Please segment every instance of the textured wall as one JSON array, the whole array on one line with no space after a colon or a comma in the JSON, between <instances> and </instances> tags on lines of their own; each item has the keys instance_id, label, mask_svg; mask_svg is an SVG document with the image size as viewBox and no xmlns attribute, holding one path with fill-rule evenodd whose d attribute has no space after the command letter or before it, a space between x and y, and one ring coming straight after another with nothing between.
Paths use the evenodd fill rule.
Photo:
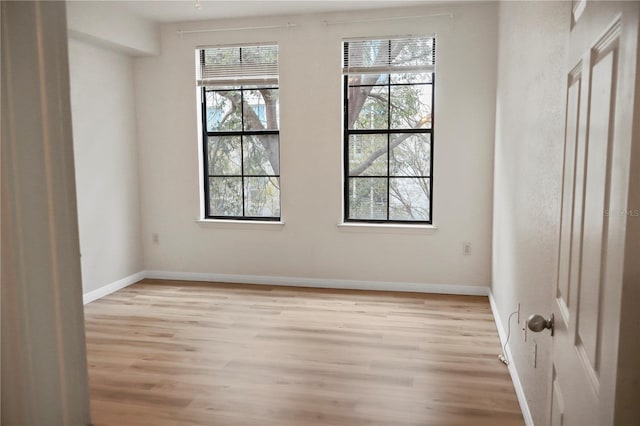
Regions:
<instances>
[{"instance_id":1,"label":"textured wall","mask_svg":"<svg viewBox=\"0 0 640 426\"><path fill-rule=\"evenodd\" d=\"M160 53L160 44L158 26L150 21L130 13L123 8L120 2L102 1L76 1L67 2L67 19L69 36L79 39L100 44L130 55L154 55Z\"/></svg>"},{"instance_id":2,"label":"textured wall","mask_svg":"<svg viewBox=\"0 0 640 426\"><path fill-rule=\"evenodd\" d=\"M69 40L69 48L71 97L77 192L83 284L84 294L143 270L139 192L136 118L135 109L133 67L130 57L79 41Z\"/></svg>"},{"instance_id":3,"label":"textured wall","mask_svg":"<svg viewBox=\"0 0 640 426\"><path fill-rule=\"evenodd\" d=\"M495 99L497 5L487 4L442 8L399 9L354 14L230 20L163 26L161 56L135 59L137 110L139 123L145 265L147 269L169 271L440 284L454 284L487 287L490 282L492 178ZM363 230L339 227L342 213L341 41L343 37L435 34L438 38L438 53L435 114L434 221L438 231L390 228ZM259 42L279 42L280 58L282 209L285 226L245 224L203 225L195 223L200 211L198 143L194 56L196 46ZM261 26L290 21L299 25L293 29L238 31L176 35L177 29ZM350 24L324 25L323 21L357 20L395 16L439 14L453 12L454 19L447 16ZM462 242L472 242L472 256L463 256ZM159 244L151 242L154 232L159 235Z\"/></svg>"},{"instance_id":4,"label":"textured wall","mask_svg":"<svg viewBox=\"0 0 640 426\"><path fill-rule=\"evenodd\" d=\"M529 334L525 343L523 331L524 321L531 313L548 314L556 269L562 171L567 34L570 21L570 2L501 2L499 8L499 39L496 126L493 230L492 290L503 326L507 330L507 318L521 302L521 323L516 327L516 316L511 321L512 330L510 348L536 424L547 424L551 340L548 333L535 335ZM538 350L537 369L532 366L534 343Z\"/></svg>"}]
</instances>

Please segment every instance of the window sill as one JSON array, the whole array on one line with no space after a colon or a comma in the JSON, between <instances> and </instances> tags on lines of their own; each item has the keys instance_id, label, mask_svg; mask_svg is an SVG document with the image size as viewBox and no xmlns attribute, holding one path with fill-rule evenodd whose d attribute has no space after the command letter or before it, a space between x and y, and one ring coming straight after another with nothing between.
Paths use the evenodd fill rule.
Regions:
<instances>
[{"instance_id":1,"label":"window sill","mask_svg":"<svg viewBox=\"0 0 640 426\"><path fill-rule=\"evenodd\" d=\"M202 227L209 228L246 229L262 229L277 230L282 228L286 223L282 221L268 221L246 220L235 220L213 219L198 219L194 222Z\"/></svg>"},{"instance_id":2,"label":"window sill","mask_svg":"<svg viewBox=\"0 0 640 426\"><path fill-rule=\"evenodd\" d=\"M438 227L434 225L410 225L390 223L388 224L360 223L348 222L342 222L337 224L337 226L341 231L352 232L370 232L393 233L424 234L422 233L433 234L438 230Z\"/></svg>"}]
</instances>

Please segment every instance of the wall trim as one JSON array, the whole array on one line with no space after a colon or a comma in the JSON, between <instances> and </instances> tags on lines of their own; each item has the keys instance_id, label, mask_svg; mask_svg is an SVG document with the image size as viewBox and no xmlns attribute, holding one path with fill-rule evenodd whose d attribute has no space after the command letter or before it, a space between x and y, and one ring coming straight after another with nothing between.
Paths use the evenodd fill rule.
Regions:
<instances>
[{"instance_id":1,"label":"wall trim","mask_svg":"<svg viewBox=\"0 0 640 426\"><path fill-rule=\"evenodd\" d=\"M290 286L339 289L388 291L409 292L485 296L489 296L489 287L466 285L395 282L313 278L274 276L248 275L162 271L146 271L145 278L193 281L203 281L267 285Z\"/></svg>"},{"instance_id":2,"label":"wall trim","mask_svg":"<svg viewBox=\"0 0 640 426\"><path fill-rule=\"evenodd\" d=\"M509 345L507 343L505 352L509 361L508 368L516 394L523 416L526 426L534 426L534 423L521 380L520 380ZM496 303L491 289L489 289L489 293L488 295L491 308L501 344L501 347L505 347L505 343L507 336L507 334L501 321Z\"/></svg>"},{"instance_id":3,"label":"wall trim","mask_svg":"<svg viewBox=\"0 0 640 426\"><path fill-rule=\"evenodd\" d=\"M84 294L83 295L83 303L87 304L119 290L135 283L147 277L145 271L141 271L134 274L128 276L116 281Z\"/></svg>"}]
</instances>

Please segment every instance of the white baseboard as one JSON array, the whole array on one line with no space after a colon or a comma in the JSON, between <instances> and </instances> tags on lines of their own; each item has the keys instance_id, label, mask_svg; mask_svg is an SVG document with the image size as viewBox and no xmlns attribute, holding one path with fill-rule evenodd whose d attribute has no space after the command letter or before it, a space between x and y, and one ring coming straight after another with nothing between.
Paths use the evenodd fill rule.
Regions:
<instances>
[{"instance_id":1,"label":"white baseboard","mask_svg":"<svg viewBox=\"0 0 640 426\"><path fill-rule=\"evenodd\" d=\"M146 271L145 278L193 281L205 281L229 283L240 283L266 285L293 286L304 287L364 290L434 293L462 295L470 295L489 296L489 287L464 285L393 282L310 278L249 275L181 272L165 271Z\"/></svg>"},{"instance_id":2,"label":"white baseboard","mask_svg":"<svg viewBox=\"0 0 640 426\"><path fill-rule=\"evenodd\" d=\"M107 295L126 287L139 281L146 277L146 271L141 271L111 283L89 292L83 295L83 303L86 304L101 298Z\"/></svg>"},{"instance_id":3,"label":"white baseboard","mask_svg":"<svg viewBox=\"0 0 640 426\"><path fill-rule=\"evenodd\" d=\"M492 291L489 291L489 301L496 325L502 348L505 348L505 355L509 361L508 368L515 390L525 423L528 426L534 426L533 420L529 406L525 396L524 389L520 380L509 345L505 343L507 338L507 334L501 321Z\"/></svg>"},{"instance_id":4,"label":"white baseboard","mask_svg":"<svg viewBox=\"0 0 640 426\"><path fill-rule=\"evenodd\" d=\"M225 274L160 271L141 271L82 295L84 304L94 301L146 278L155 279L233 283L288 286L341 289L387 291L448 294L458 295L489 296L489 288L482 286L393 282L350 280L289 277Z\"/></svg>"}]
</instances>

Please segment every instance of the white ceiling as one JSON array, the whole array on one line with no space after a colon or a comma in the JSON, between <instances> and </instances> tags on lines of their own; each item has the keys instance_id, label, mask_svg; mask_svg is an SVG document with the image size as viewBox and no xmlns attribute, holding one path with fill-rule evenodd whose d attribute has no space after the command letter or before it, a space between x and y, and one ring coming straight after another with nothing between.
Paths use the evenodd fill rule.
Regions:
<instances>
[{"instance_id":1,"label":"white ceiling","mask_svg":"<svg viewBox=\"0 0 640 426\"><path fill-rule=\"evenodd\" d=\"M161 23L257 16L290 15L376 9L407 6L412 6L435 3L435 1L378 1L374 0L326 1L269 1L265 0L259 1L238 0L234 1L222 0L199 0L199 8L196 7L198 0L140 0L128 1L113 1L131 13L150 20Z\"/></svg>"}]
</instances>

